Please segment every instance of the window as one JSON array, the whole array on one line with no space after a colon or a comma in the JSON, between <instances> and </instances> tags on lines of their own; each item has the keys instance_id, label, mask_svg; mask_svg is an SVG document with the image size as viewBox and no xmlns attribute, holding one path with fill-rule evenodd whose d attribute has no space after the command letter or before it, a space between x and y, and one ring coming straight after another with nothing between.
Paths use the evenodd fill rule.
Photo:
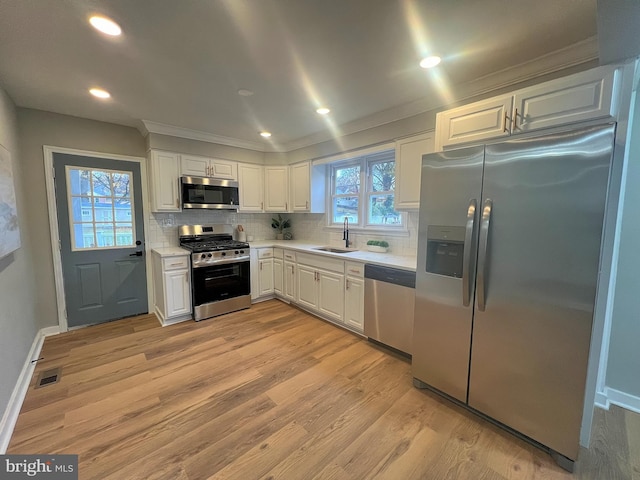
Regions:
<instances>
[{"instance_id":1,"label":"window","mask_svg":"<svg viewBox=\"0 0 640 480\"><path fill-rule=\"evenodd\" d=\"M91 170L78 167L66 166L67 182L67 194L69 205L69 211L72 245L74 251L86 249L130 247L134 246L133 201L131 188L132 172L105 170Z\"/></svg>"},{"instance_id":2,"label":"window","mask_svg":"<svg viewBox=\"0 0 640 480\"><path fill-rule=\"evenodd\" d=\"M380 229L404 228L404 219L402 214L396 211L394 207L395 197L395 156L394 151L385 151L337 163L331 165L331 225L342 225L346 217L351 225L363 228Z\"/></svg>"}]
</instances>

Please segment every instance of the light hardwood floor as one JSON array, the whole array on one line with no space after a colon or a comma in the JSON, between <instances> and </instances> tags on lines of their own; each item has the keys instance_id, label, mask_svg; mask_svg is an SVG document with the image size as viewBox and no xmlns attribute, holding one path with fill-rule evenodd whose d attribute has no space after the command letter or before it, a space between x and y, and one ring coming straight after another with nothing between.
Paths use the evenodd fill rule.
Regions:
<instances>
[{"instance_id":1,"label":"light hardwood floor","mask_svg":"<svg viewBox=\"0 0 640 480\"><path fill-rule=\"evenodd\" d=\"M597 411L591 449L583 449L573 477L556 466L548 455L432 393L413 388L409 362L354 335L275 300L255 305L249 310L197 323L189 322L162 328L152 314L78 330L46 339L32 384L41 371L62 366L61 382L38 389L29 389L7 453L79 453L80 479L130 480L139 479L356 479L591 479L595 480L640 479L640 416L614 407L609 412Z\"/></svg>"}]
</instances>

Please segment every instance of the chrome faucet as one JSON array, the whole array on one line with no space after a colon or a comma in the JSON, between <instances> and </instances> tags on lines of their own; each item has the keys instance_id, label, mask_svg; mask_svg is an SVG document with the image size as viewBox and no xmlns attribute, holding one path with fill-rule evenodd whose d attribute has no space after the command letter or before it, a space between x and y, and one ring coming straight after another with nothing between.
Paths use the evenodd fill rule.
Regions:
<instances>
[{"instance_id":1,"label":"chrome faucet","mask_svg":"<svg viewBox=\"0 0 640 480\"><path fill-rule=\"evenodd\" d=\"M345 247L348 249L351 243L349 240L349 221L347 216L346 215L344 219L343 230L343 240L345 240Z\"/></svg>"}]
</instances>

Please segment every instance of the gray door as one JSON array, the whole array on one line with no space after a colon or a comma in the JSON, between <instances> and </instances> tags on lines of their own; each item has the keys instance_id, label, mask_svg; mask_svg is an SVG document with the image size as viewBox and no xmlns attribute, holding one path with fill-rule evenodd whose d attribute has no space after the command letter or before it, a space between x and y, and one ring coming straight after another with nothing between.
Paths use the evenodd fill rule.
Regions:
<instances>
[{"instance_id":1,"label":"gray door","mask_svg":"<svg viewBox=\"0 0 640 480\"><path fill-rule=\"evenodd\" d=\"M479 210L477 206L481 200L484 147L473 147L423 156L416 281L412 370L414 377L461 401L466 403L473 310L473 293Z\"/></svg>"},{"instance_id":2,"label":"gray door","mask_svg":"<svg viewBox=\"0 0 640 480\"><path fill-rule=\"evenodd\" d=\"M139 163L133 162L55 153L54 160L56 198L68 326L72 327L98 323L148 312L141 183Z\"/></svg>"},{"instance_id":3,"label":"gray door","mask_svg":"<svg viewBox=\"0 0 640 480\"><path fill-rule=\"evenodd\" d=\"M483 188L483 214L479 241L477 283L468 403L472 407L573 459L577 453L600 252L600 246L615 126L606 126L530 139L516 140L486 147Z\"/></svg>"}]
</instances>

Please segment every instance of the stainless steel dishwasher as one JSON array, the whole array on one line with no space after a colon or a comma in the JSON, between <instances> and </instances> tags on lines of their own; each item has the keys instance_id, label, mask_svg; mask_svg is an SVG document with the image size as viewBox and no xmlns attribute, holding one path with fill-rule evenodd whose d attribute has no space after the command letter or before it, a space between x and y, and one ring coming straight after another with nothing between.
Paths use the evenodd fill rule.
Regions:
<instances>
[{"instance_id":1,"label":"stainless steel dishwasher","mask_svg":"<svg viewBox=\"0 0 640 480\"><path fill-rule=\"evenodd\" d=\"M365 264L365 296L364 319L364 332L369 338L408 354L412 354L412 342L414 311L415 287L415 272L369 264Z\"/></svg>"}]
</instances>

